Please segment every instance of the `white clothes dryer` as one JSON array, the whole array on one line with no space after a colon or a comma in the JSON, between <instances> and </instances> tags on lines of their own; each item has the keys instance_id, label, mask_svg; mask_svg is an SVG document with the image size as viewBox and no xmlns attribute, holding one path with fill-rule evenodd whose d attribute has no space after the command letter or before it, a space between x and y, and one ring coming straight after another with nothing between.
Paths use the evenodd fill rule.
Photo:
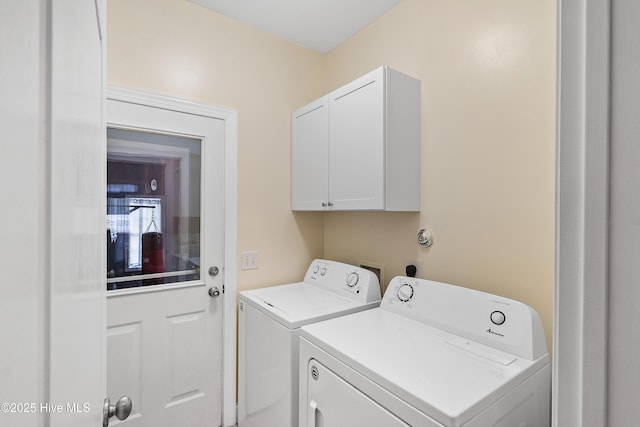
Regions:
<instances>
[{"instance_id":1,"label":"white clothes dryer","mask_svg":"<svg viewBox=\"0 0 640 427\"><path fill-rule=\"evenodd\" d=\"M551 383L550 362L540 318L531 307L513 300L461 287L416 278L396 277L390 283L379 308L302 327L300 341L300 396L299 427L363 426L372 427L421 426L428 427L487 427L491 426L548 427L550 423L550 401Z\"/></svg>"},{"instance_id":2,"label":"white clothes dryer","mask_svg":"<svg viewBox=\"0 0 640 427\"><path fill-rule=\"evenodd\" d=\"M378 307L380 303L380 286L377 277L369 270L334 261L316 259L310 265L302 282L240 292L239 311L239 334L238 427L297 427L298 413L298 377L299 337L300 327L315 322Z\"/></svg>"}]
</instances>

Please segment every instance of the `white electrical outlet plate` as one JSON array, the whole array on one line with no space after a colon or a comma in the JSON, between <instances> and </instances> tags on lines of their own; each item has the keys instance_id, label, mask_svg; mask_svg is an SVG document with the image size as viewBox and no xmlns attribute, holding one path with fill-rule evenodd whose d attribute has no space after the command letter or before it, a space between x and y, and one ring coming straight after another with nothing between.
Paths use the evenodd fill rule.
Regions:
<instances>
[{"instance_id":1,"label":"white electrical outlet plate","mask_svg":"<svg viewBox=\"0 0 640 427\"><path fill-rule=\"evenodd\" d=\"M241 269L244 270L258 269L259 265L259 255L257 251L241 251Z\"/></svg>"}]
</instances>

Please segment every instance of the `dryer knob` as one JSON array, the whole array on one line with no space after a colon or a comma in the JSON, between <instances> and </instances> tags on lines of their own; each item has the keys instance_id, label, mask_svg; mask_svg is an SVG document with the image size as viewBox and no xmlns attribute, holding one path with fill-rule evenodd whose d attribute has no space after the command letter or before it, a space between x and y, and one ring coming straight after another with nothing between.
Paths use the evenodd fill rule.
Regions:
<instances>
[{"instance_id":1,"label":"dryer knob","mask_svg":"<svg viewBox=\"0 0 640 427\"><path fill-rule=\"evenodd\" d=\"M351 272L347 277L347 278L346 282L349 287L354 287L359 281L359 276L357 272Z\"/></svg>"},{"instance_id":2,"label":"dryer knob","mask_svg":"<svg viewBox=\"0 0 640 427\"><path fill-rule=\"evenodd\" d=\"M405 283L398 288L397 295L398 299L402 302L407 302L412 299L412 298L414 294L414 290L412 285Z\"/></svg>"}]
</instances>

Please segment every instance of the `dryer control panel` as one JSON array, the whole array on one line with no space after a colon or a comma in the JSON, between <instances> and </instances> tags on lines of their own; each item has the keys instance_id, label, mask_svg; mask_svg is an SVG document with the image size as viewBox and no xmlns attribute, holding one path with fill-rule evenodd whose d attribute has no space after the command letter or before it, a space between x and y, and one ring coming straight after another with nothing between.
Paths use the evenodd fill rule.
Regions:
<instances>
[{"instance_id":1,"label":"dryer control panel","mask_svg":"<svg viewBox=\"0 0 640 427\"><path fill-rule=\"evenodd\" d=\"M304 279L304 283L314 286L317 286L328 291L341 295L361 303L366 303L380 301L381 298L379 282L377 276L372 272L366 269L335 261L328 260L316 259L310 265Z\"/></svg>"},{"instance_id":2,"label":"dryer control panel","mask_svg":"<svg viewBox=\"0 0 640 427\"><path fill-rule=\"evenodd\" d=\"M514 300L483 292L454 285L410 277L398 276L393 279L388 286L381 304L381 308L442 329L459 336L530 360L534 360L547 353L546 341L539 316L530 306Z\"/></svg>"}]
</instances>

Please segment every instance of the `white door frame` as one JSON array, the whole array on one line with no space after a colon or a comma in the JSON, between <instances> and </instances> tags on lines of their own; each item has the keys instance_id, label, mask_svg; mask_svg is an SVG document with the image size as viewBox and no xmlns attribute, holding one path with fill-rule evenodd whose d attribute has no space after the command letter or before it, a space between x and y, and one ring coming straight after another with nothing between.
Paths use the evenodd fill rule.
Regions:
<instances>
[{"instance_id":1,"label":"white door frame","mask_svg":"<svg viewBox=\"0 0 640 427\"><path fill-rule=\"evenodd\" d=\"M607 424L607 358L609 202L610 40L610 16L611 0L558 0L558 106L556 194L556 244L553 373L553 425L562 427L581 426L602 426Z\"/></svg>"},{"instance_id":2,"label":"white door frame","mask_svg":"<svg viewBox=\"0 0 640 427\"><path fill-rule=\"evenodd\" d=\"M237 266L237 131L238 122L236 110L206 105L163 96L136 91L119 87L108 85L106 93L109 99L143 105L223 120L225 124L225 135L223 147L224 155L224 254L223 285L224 285L222 339L222 426L233 426L236 422L236 324Z\"/></svg>"}]
</instances>

